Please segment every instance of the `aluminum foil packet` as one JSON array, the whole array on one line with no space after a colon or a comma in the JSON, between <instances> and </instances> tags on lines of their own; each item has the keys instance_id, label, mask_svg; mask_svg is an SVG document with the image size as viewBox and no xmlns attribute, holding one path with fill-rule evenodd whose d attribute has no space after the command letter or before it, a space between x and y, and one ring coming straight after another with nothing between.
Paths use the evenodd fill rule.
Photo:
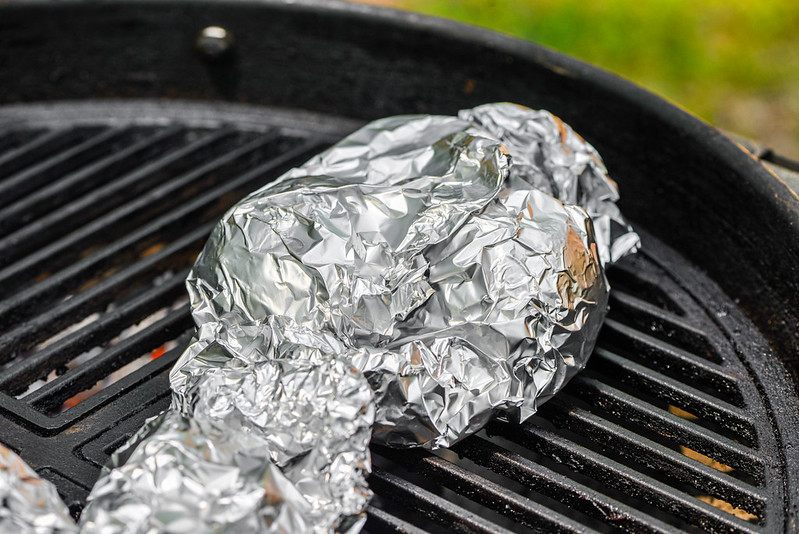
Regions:
<instances>
[{"instance_id":1,"label":"aluminum foil packet","mask_svg":"<svg viewBox=\"0 0 799 534\"><path fill-rule=\"evenodd\" d=\"M608 289L602 266L637 248L638 238L621 217L615 204L618 194L595 150L552 114L505 103L484 105L455 116L396 116L372 122L301 166L252 194L228 212L216 227L187 280L196 324L231 324L280 316L320 334L332 335L348 348L342 356L365 375L377 397L373 441L394 446L444 447L480 429L497 412L525 420L585 365L606 312Z\"/></svg>"},{"instance_id":2,"label":"aluminum foil packet","mask_svg":"<svg viewBox=\"0 0 799 534\"><path fill-rule=\"evenodd\" d=\"M117 453L91 493L79 527L83 533L308 532L359 532L370 495L365 479L370 469L369 440L392 446L436 448L449 445L479 430L495 415L524 421L586 364L606 312L609 288L603 267L637 249L639 240L616 208L617 190L595 150L550 113L502 102L462 111L457 117L419 115L387 118L370 123L304 164L252 194L226 213L211 235L187 280L197 334L169 375L174 396L171 410L149 423Z\"/></svg>"},{"instance_id":3,"label":"aluminum foil packet","mask_svg":"<svg viewBox=\"0 0 799 534\"><path fill-rule=\"evenodd\" d=\"M368 447L374 415L373 395L363 375L339 356L347 348L333 336L311 331L279 316L262 321L204 324L173 370L173 408L151 422L118 451L92 491L81 519L81 533L237 533L358 532L365 520L364 509L371 494L364 479L371 466Z\"/></svg>"},{"instance_id":4,"label":"aluminum foil packet","mask_svg":"<svg viewBox=\"0 0 799 534\"><path fill-rule=\"evenodd\" d=\"M0 532L19 534L76 534L78 530L67 509L52 483L42 479L16 454L4 446L0 444L0 517Z\"/></svg>"}]
</instances>

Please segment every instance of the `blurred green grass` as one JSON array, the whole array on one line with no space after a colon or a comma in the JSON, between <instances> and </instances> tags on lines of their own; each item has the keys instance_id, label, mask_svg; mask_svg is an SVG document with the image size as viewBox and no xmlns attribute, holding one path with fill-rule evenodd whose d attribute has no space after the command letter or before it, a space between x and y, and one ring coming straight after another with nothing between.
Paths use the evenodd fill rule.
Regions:
<instances>
[{"instance_id":1,"label":"blurred green grass","mask_svg":"<svg viewBox=\"0 0 799 534\"><path fill-rule=\"evenodd\" d=\"M693 2L678 0L393 0L395 7L451 18L505 32L546 45L617 73L671 100L711 123L760 141L793 156L799 156L799 0L698 0Z\"/></svg>"}]
</instances>

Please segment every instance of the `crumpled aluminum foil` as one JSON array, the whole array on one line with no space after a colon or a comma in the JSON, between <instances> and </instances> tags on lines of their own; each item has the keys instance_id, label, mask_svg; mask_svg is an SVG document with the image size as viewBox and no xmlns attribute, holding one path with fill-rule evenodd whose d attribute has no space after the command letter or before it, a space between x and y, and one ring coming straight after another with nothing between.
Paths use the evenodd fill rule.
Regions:
<instances>
[{"instance_id":1,"label":"crumpled aluminum foil","mask_svg":"<svg viewBox=\"0 0 799 534\"><path fill-rule=\"evenodd\" d=\"M520 179L565 203L582 207L592 219L599 256L603 265L615 262L640 248L640 239L624 218L616 204L619 199L618 187L610 177L597 151L558 117L544 110L534 110L511 103L481 105L472 109L459 111L459 118L471 122L502 142L512 156L511 177Z\"/></svg>"},{"instance_id":2,"label":"crumpled aluminum foil","mask_svg":"<svg viewBox=\"0 0 799 534\"><path fill-rule=\"evenodd\" d=\"M54 485L48 481L42 479L17 454L0 444L0 518L0 532L19 534L72 534L78 531Z\"/></svg>"},{"instance_id":3,"label":"crumpled aluminum foil","mask_svg":"<svg viewBox=\"0 0 799 534\"><path fill-rule=\"evenodd\" d=\"M427 116L392 117L373 122L239 203L217 225L187 280L198 334L170 373L173 408L147 425L116 454L93 490L80 522L83 533L306 532L358 532L370 494L364 478L370 469L369 439L394 446L446 447L481 428L495 414L524 421L585 365L606 312L609 289L603 267L638 248L638 238L615 207L618 194L595 150L556 117L511 104L490 104L460 112L459 117Z\"/></svg>"},{"instance_id":4,"label":"crumpled aluminum foil","mask_svg":"<svg viewBox=\"0 0 799 534\"><path fill-rule=\"evenodd\" d=\"M396 446L447 446L479 429L499 410L524 420L584 366L605 314L608 288L601 266L637 247L637 237L623 221L614 203L617 193L595 151L552 115L509 104L491 104L461 112L459 117L425 116L393 117L375 121L250 196L228 212L212 234L187 281L196 320L199 325L285 317L316 332L332 334L349 348L346 358L366 375L378 399L373 441ZM601 236L595 240L592 224L584 208L563 203L550 194L568 202L582 202L600 223Z\"/></svg>"},{"instance_id":5,"label":"crumpled aluminum foil","mask_svg":"<svg viewBox=\"0 0 799 534\"><path fill-rule=\"evenodd\" d=\"M196 341L190 345L172 370L173 408L151 423L115 455L111 471L105 471L91 493L81 519L83 534L228 532L233 533L358 532L365 520L364 509L371 494L364 479L371 466L368 447L374 414L373 395L363 375L336 355L346 352L346 347L332 335L314 332L281 317L270 317L265 320L201 325Z\"/></svg>"}]
</instances>

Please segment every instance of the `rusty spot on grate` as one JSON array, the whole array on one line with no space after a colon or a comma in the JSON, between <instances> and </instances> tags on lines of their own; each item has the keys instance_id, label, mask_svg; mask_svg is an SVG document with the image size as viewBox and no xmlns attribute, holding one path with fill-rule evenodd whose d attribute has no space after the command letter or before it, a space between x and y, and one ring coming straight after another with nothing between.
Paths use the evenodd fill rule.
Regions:
<instances>
[{"instance_id":1,"label":"rusty spot on grate","mask_svg":"<svg viewBox=\"0 0 799 534\"><path fill-rule=\"evenodd\" d=\"M680 452L684 455L721 472L728 473L735 469L732 467L717 461L701 453L684 446L680 446Z\"/></svg>"},{"instance_id":2,"label":"rusty spot on grate","mask_svg":"<svg viewBox=\"0 0 799 534\"><path fill-rule=\"evenodd\" d=\"M671 413L677 416L690 421L698 420L699 418L695 415L678 407L673 405L669 405L668 408L669 413Z\"/></svg>"},{"instance_id":3,"label":"rusty spot on grate","mask_svg":"<svg viewBox=\"0 0 799 534\"><path fill-rule=\"evenodd\" d=\"M735 507L728 502L708 495L701 495L696 498L711 505L712 506L746 521L752 521L757 519L757 516L739 508Z\"/></svg>"}]
</instances>

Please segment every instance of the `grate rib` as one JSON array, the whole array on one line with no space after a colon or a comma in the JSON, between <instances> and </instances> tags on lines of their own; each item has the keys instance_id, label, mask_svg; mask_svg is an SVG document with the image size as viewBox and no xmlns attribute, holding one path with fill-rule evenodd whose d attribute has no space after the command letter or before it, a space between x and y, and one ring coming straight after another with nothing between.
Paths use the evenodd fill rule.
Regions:
<instances>
[{"instance_id":1,"label":"grate rib","mask_svg":"<svg viewBox=\"0 0 799 534\"><path fill-rule=\"evenodd\" d=\"M3 242L14 244L21 243L25 245L21 250L17 250L17 255L33 250L38 246L62 236L97 217L136 197L154 185L158 184L158 171L202 149L207 148L215 142L226 137L229 132L215 131L184 147L179 147L121 177L101 186L45 215L8 237L8 241L0 241L0 248Z\"/></svg>"},{"instance_id":2,"label":"grate rib","mask_svg":"<svg viewBox=\"0 0 799 534\"><path fill-rule=\"evenodd\" d=\"M635 259L631 259L626 263L618 263L611 266L607 271L612 293L619 291L640 296L648 302L650 302L660 310L679 316L686 316L689 308L679 294L680 290L674 291L673 283L667 275L649 261L642 257Z\"/></svg>"},{"instance_id":3,"label":"grate rib","mask_svg":"<svg viewBox=\"0 0 799 534\"><path fill-rule=\"evenodd\" d=\"M58 128L46 131L29 142L5 154L0 156L0 184L7 177L61 149L83 140L88 136L104 129L103 127L81 128ZM0 205L4 205L6 200L0 195Z\"/></svg>"},{"instance_id":4,"label":"grate rib","mask_svg":"<svg viewBox=\"0 0 799 534\"><path fill-rule=\"evenodd\" d=\"M31 192L48 183L55 178L63 175L91 161L106 150L108 144L117 138L131 133L124 128L110 127L101 130L95 135L67 150L62 151L38 163L4 179L0 184L0 206L5 206Z\"/></svg>"},{"instance_id":5,"label":"grate rib","mask_svg":"<svg viewBox=\"0 0 799 534\"><path fill-rule=\"evenodd\" d=\"M416 510L421 512L431 519L458 532L481 534L512 534L507 530L481 517L474 513L393 474L387 472L379 468L375 468L369 479L370 486L382 494L389 495L404 502Z\"/></svg>"},{"instance_id":6,"label":"grate rib","mask_svg":"<svg viewBox=\"0 0 799 534\"><path fill-rule=\"evenodd\" d=\"M48 299L68 291L102 271L132 260L146 245L173 238L178 231L216 216L233 201L232 193L252 188L255 184L259 185L265 175L270 177L310 151L309 144L304 143L282 156L271 160L231 179L180 205L134 231L104 247L96 252L74 263L64 270L30 287L0 303L0 327L7 328L28 318ZM60 240L10 268L0 272L0 284L6 284L22 275L31 263L49 262L53 256L73 247L96 240L99 232L107 232L109 228L118 228L121 221L174 192L177 187L173 181L156 190L144 195ZM241 148L246 153L269 142L267 137L253 142ZM203 172L210 172L217 167L213 161L203 166ZM176 180L188 179L186 175ZM226 204L224 198L231 198Z\"/></svg>"},{"instance_id":7,"label":"grate rib","mask_svg":"<svg viewBox=\"0 0 799 534\"><path fill-rule=\"evenodd\" d=\"M108 387L103 388L71 408L60 413L47 416L42 414L25 403L18 400L21 405L43 417L47 424L42 427L46 433L57 423L64 423L60 430L78 427L92 417L103 417L98 412L112 411L116 421L121 421L140 410L142 406L118 403L112 401L132 388L143 388L149 392L141 401L147 406L158 405L159 409L149 410L149 414L139 419L139 425L133 429L138 430L148 417L156 416L168 407L170 395L168 374L182 351L180 347L185 346L191 336L187 333L177 340L178 348L171 350L121 378ZM103 432L89 426L85 431L86 435L96 435ZM99 472L99 468L97 473L90 481L87 490L91 488ZM76 455L80 454L79 447L74 450ZM116 433L117 429L105 429ZM85 459L86 462L92 463L91 459Z\"/></svg>"},{"instance_id":8,"label":"grate rib","mask_svg":"<svg viewBox=\"0 0 799 534\"><path fill-rule=\"evenodd\" d=\"M696 323L696 317L685 318L663 310L637 297L621 291L613 290L610 295L610 306L613 311L613 319L622 324L631 328L642 330L666 343L670 344L715 363L723 365L724 361L708 340L703 331Z\"/></svg>"},{"instance_id":9,"label":"grate rib","mask_svg":"<svg viewBox=\"0 0 799 534\"><path fill-rule=\"evenodd\" d=\"M46 129L42 128L38 129L30 128L24 128L16 130L11 129L4 132L0 133L0 152L5 152L7 153L14 150L23 145L27 144L47 131ZM4 158L0 155L0 159Z\"/></svg>"},{"instance_id":10,"label":"grate rib","mask_svg":"<svg viewBox=\"0 0 799 534\"><path fill-rule=\"evenodd\" d=\"M116 345L41 387L22 399L40 411L46 411L56 408L73 395L91 388L99 381L129 362L168 341L172 340L185 333L192 325L189 309L187 305L168 313L167 316L148 327L121 341Z\"/></svg>"},{"instance_id":11,"label":"grate rib","mask_svg":"<svg viewBox=\"0 0 799 534\"><path fill-rule=\"evenodd\" d=\"M178 192L209 174L273 141L277 137L274 132L260 137L255 140L214 159L175 178L126 204L108 216L95 220L90 226L89 235L81 234L84 238L76 243L68 235L66 240L71 242L72 253L78 252L81 245L85 246L97 241L99 236L111 234L116 237L120 230L126 229L129 225L146 219L146 215L153 211L153 206L157 206L163 212L183 199ZM0 239L0 250L4 254L0 259L0 265L9 265L24 255L33 251L46 239L50 237L50 232L33 232L24 230ZM50 258L44 259L37 257L34 265L38 264L39 268L49 264L41 261L52 261L52 252ZM4 283L6 269L0 277L0 283ZM65 252L65 243L58 247L61 252ZM11 271L19 276L20 267ZM50 247L46 247L35 252L47 251ZM30 260L25 264L30 265Z\"/></svg>"},{"instance_id":12,"label":"grate rib","mask_svg":"<svg viewBox=\"0 0 799 534\"><path fill-rule=\"evenodd\" d=\"M476 502L492 509L527 527L553 533L573 533L590 534L596 531L546 506L525 497L443 458L419 451L398 451L381 447L377 449L380 455L391 459L400 465L413 465L413 469L431 479Z\"/></svg>"},{"instance_id":13,"label":"grate rib","mask_svg":"<svg viewBox=\"0 0 799 534\"><path fill-rule=\"evenodd\" d=\"M207 237L214 223L209 222L171 243L157 252L122 270L55 306L6 333L0 336L0 361L9 361L77 320L101 309L128 291L140 281L157 275L169 269L182 267L190 260ZM186 256L181 262L179 258L180 254Z\"/></svg>"},{"instance_id":14,"label":"grate rib","mask_svg":"<svg viewBox=\"0 0 799 534\"><path fill-rule=\"evenodd\" d=\"M367 522L365 528L366 531L374 532L378 530L381 532L394 532L400 534L427 534L427 532L383 510L372 505L369 505L366 510L368 515Z\"/></svg>"},{"instance_id":15,"label":"grate rib","mask_svg":"<svg viewBox=\"0 0 799 534\"><path fill-rule=\"evenodd\" d=\"M621 420L630 422L662 436L676 445L684 445L735 468L741 469L756 479L759 484L763 483L764 469L764 462L761 456L754 450L730 439L636 398L586 375L582 375L574 378L569 385L573 395L616 416Z\"/></svg>"},{"instance_id":16,"label":"grate rib","mask_svg":"<svg viewBox=\"0 0 799 534\"><path fill-rule=\"evenodd\" d=\"M60 368L87 348L103 344L126 327L137 323L157 310L170 304L179 296L185 294L184 281L188 273L188 269L184 269L162 283L151 288L127 302L105 313L95 321L72 333L58 341L15 363L0 374L0 390L10 395L16 395L24 391L31 382L48 374L50 370Z\"/></svg>"},{"instance_id":17,"label":"grate rib","mask_svg":"<svg viewBox=\"0 0 799 534\"><path fill-rule=\"evenodd\" d=\"M180 127L171 127L158 130L153 134L105 157L94 160L89 164L50 183L42 186L14 203L0 210L0 235L7 234L16 230L44 215L58 216L63 221L68 221L75 226L72 218L64 216L63 207L74 197L98 187L123 172L125 165L135 164L136 160L148 159L171 146L171 141L185 130ZM67 229L60 226L53 227L37 228L38 233L51 234L55 232L65 233Z\"/></svg>"},{"instance_id":18,"label":"grate rib","mask_svg":"<svg viewBox=\"0 0 799 534\"><path fill-rule=\"evenodd\" d=\"M523 485L552 498L587 515L607 523L618 529L635 534L676 534L680 530L643 512L549 469L539 463L534 462L476 436L454 446L453 451L484 467L518 482Z\"/></svg>"},{"instance_id":19,"label":"grate rib","mask_svg":"<svg viewBox=\"0 0 799 534\"><path fill-rule=\"evenodd\" d=\"M759 488L721 472L635 433L579 407L576 399L564 392L546 404L541 414L552 415L552 419L557 425L579 433L599 444L604 448L650 469L658 471L671 478L692 486L701 491L727 501L738 507L761 516L765 505L765 497Z\"/></svg>"},{"instance_id":20,"label":"grate rib","mask_svg":"<svg viewBox=\"0 0 799 534\"><path fill-rule=\"evenodd\" d=\"M558 435L527 423L511 428L510 424L494 423L490 425L491 433L498 434L514 442L567 465L571 469L590 477L606 486L636 498L713 532L757 534L761 529L756 525L726 513L702 501L586 448Z\"/></svg>"},{"instance_id":21,"label":"grate rib","mask_svg":"<svg viewBox=\"0 0 799 534\"><path fill-rule=\"evenodd\" d=\"M737 384L737 377L724 367L685 351L675 346L611 319L606 319L601 336L601 344L613 346L631 358L672 376L678 376L687 382L693 381L702 384L712 395L743 408L743 399Z\"/></svg>"},{"instance_id":22,"label":"grate rib","mask_svg":"<svg viewBox=\"0 0 799 534\"><path fill-rule=\"evenodd\" d=\"M629 386L647 392L651 396L676 405L697 416L713 422L737 434L753 447L758 446L757 433L742 409L697 389L598 346L592 356L592 361L601 361L602 371Z\"/></svg>"}]
</instances>

